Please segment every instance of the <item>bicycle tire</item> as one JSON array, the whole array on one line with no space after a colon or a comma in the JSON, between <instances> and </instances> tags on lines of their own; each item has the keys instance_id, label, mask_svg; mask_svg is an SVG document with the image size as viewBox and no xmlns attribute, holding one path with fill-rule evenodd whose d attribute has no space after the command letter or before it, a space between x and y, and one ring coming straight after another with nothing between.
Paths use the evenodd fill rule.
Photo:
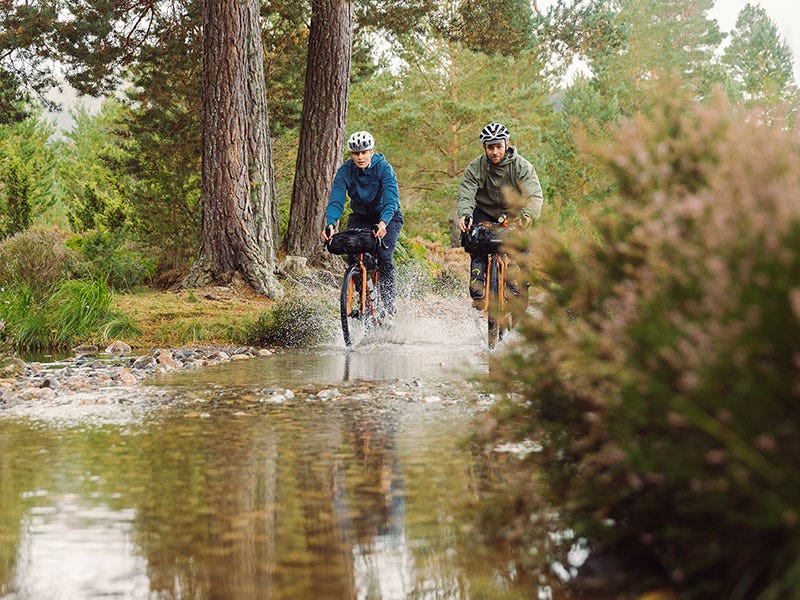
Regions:
<instances>
[{"instance_id":1,"label":"bicycle tire","mask_svg":"<svg viewBox=\"0 0 800 600\"><path fill-rule=\"evenodd\" d=\"M367 285L369 291L370 283L375 290L375 297L371 302L368 291L366 299L361 295L361 289L365 282L359 264L355 263L348 268L343 277L340 296L340 314L343 336L345 345L349 347L360 343L369 329L380 324L379 296L377 292L377 273L369 271L366 276L370 281Z\"/></svg>"},{"instance_id":2,"label":"bicycle tire","mask_svg":"<svg viewBox=\"0 0 800 600\"><path fill-rule=\"evenodd\" d=\"M345 271L342 282L340 296L340 313L343 338L346 346L352 346L358 333L361 329L360 323L362 318L363 312L360 290L357 282L361 277L360 269L357 264L353 264Z\"/></svg>"},{"instance_id":3,"label":"bicycle tire","mask_svg":"<svg viewBox=\"0 0 800 600\"><path fill-rule=\"evenodd\" d=\"M498 257L494 255L490 255L488 269L488 304L487 308L488 336L488 345L490 349L494 348L499 342L501 338L501 300L499 294L499 278Z\"/></svg>"},{"instance_id":4,"label":"bicycle tire","mask_svg":"<svg viewBox=\"0 0 800 600\"><path fill-rule=\"evenodd\" d=\"M498 332L498 337L501 342L504 337L505 333L510 330L513 324L512 320L512 316L509 311L507 291L507 275L506 268L507 266L502 257L498 255L496 259L498 261L498 283L499 291L498 296L500 299L500 312Z\"/></svg>"}]
</instances>

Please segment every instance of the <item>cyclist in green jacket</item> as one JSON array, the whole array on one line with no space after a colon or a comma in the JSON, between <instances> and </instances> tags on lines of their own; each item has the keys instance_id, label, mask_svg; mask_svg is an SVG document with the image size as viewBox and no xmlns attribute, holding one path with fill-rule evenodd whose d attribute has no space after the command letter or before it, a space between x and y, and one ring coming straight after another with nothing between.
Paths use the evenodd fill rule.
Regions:
<instances>
[{"instance_id":1,"label":"cyclist in green jacket","mask_svg":"<svg viewBox=\"0 0 800 600\"><path fill-rule=\"evenodd\" d=\"M479 137L483 145L484 153L472 160L465 169L459 186L457 198L457 213L461 232L467 231L469 220L476 224L487 222L501 222L506 218L527 227L540 217L543 203L542 189L533 165L518 153L515 147L509 144L510 132L502 123L490 123L483 128ZM486 271L488 259L487 254L471 254L469 290L475 306L481 305L485 292Z\"/></svg>"}]
</instances>

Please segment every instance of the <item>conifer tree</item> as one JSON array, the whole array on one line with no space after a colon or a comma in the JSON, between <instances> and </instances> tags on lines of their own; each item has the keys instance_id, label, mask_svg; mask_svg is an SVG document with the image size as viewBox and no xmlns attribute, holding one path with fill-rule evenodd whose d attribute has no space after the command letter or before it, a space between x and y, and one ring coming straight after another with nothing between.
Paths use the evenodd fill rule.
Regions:
<instances>
[{"instance_id":1,"label":"conifer tree","mask_svg":"<svg viewBox=\"0 0 800 600\"><path fill-rule=\"evenodd\" d=\"M708 80L718 74L708 66L714 64L714 53L723 39L718 24L708 16L715 0L697 0L691 3L680 0L618 0L619 9L615 17L618 31L626 33L620 50L602 55L591 63L591 68L603 93L618 98L622 114L631 114L639 109L646 108L655 100L654 91L664 77L681 79L689 88L699 92L709 88Z\"/></svg>"},{"instance_id":2,"label":"conifer tree","mask_svg":"<svg viewBox=\"0 0 800 600\"><path fill-rule=\"evenodd\" d=\"M52 55L52 42L57 12L58 0L42 0L37 2L0 2L0 125L17 122L30 115L28 104L34 99L48 107L52 107L52 103L45 96L46 91L56 84L50 62L41 59Z\"/></svg>"},{"instance_id":3,"label":"conifer tree","mask_svg":"<svg viewBox=\"0 0 800 600\"><path fill-rule=\"evenodd\" d=\"M731 39L723 54L722 61L729 71L737 89L746 103L773 103L794 98L796 103L797 90L793 75L793 63L792 54L787 42L781 39L776 26L762 7L747 3L739 14Z\"/></svg>"}]
</instances>

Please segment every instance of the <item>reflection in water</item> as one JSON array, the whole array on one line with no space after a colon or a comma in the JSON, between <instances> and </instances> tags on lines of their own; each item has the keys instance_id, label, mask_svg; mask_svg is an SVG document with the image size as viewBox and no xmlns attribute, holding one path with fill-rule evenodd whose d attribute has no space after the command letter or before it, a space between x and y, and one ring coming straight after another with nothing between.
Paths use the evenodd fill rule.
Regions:
<instances>
[{"instance_id":1,"label":"reflection in water","mask_svg":"<svg viewBox=\"0 0 800 600\"><path fill-rule=\"evenodd\" d=\"M472 309L463 301L434 301L418 304L405 300L399 304L394 326L389 330L379 330L363 343L352 349L345 348L338 332L336 344L307 351L283 351L271 356L226 364L162 378L163 385L197 387L217 385L223 380L225 386L250 385L285 388L312 383L335 384L340 382L368 381L417 380L428 382L443 382L463 379L467 372L486 369L486 361L482 353L485 343L485 323L473 323Z\"/></svg>"},{"instance_id":2,"label":"reflection in water","mask_svg":"<svg viewBox=\"0 0 800 600\"><path fill-rule=\"evenodd\" d=\"M486 368L480 353L482 325L468 328L454 307L425 303L422 311L402 310L394 330L351 351L338 346L308 352L287 352L161 378L158 384L181 396L148 410L138 408L144 403L48 406L14 412L0 408L0 597L4 600L83 598L107 596L135 599L406 600L551 598L552 572L529 565L533 557L545 565L553 538L543 529L543 540L525 548L526 566L511 552L494 525L512 521L491 494L511 495L502 462L492 450L470 452L459 444L472 425L474 405L462 399L471 388L455 384L469 368ZM299 388L357 381L404 381L408 384L365 385L357 392L322 401L299 392L294 400L270 403L265 388ZM446 384L454 401L442 401L437 391L412 401L407 389L441 390Z\"/></svg>"},{"instance_id":3,"label":"reflection in water","mask_svg":"<svg viewBox=\"0 0 800 600\"><path fill-rule=\"evenodd\" d=\"M475 490L473 458L458 447L460 435L469 425L470 414L464 404L409 402L399 398L267 404L230 396L211 401L200 398L170 405L140 422L57 426L28 419L0 419L0 597L10 599L110 596L129 598L323 599L488 598L531 598L536 595L502 574L510 559L493 548L478 549L460 535L461 527L469 518L465 511L465 490Z\"/></svg>"},{"instance_id":4,"label":"reflection in water","mask_svg":"<svg viewBox=\"0 0 800 600\"><path fill-rule=\"evenodd\" d=\"M51 583L56 576L62 590L80 590L84 597L111 595L134 598L138 591L147 589L149 584L144 570L145 561L131 550L130 535L133 510L114 511L105 506L86 504L78 497L55 498L55 505L48 507L33 507L21 524L23 535L18 553L25 560L24 577L18 577L17 594L19 598L54 598ZM109 580L107 574L114 572L121 575Z\"/></svg>"},{"instance_id":5,"label":"reflection in water","mask_svg":"<svg viewBox=\"0 0 800 600\"><path fill-rule=\"evenodd\" d=\"M406 598L413 588L413 560L406 535L405 522L406 488L396 449L394 422L382 423L372 416L355 418L350 430L355 460L370 476L370 481L362 483L361 495L368 503L365 509L356 513L361 516L354 525L357 537L353 550L355 566L355 581L359 599L376 598Z\"/></svg>"}]
</instances>

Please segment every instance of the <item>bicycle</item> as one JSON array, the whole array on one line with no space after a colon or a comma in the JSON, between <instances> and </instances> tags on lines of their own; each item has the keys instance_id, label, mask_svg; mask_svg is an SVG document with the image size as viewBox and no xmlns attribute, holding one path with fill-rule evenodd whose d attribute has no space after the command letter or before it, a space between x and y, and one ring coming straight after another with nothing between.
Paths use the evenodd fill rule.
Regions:
<instances>
[{"instance_id":1,"label":"bicycle","mask_svg":"<svg viewBox=\"0 0 800 600\"><path fill-rule=\"evenodd\" d=\"M514 320L506 288L507 282L508 255L500 250L504 239L497 233L508 226L508 221L504 216L499 219L497 223L485 222L472 226L472 219L467 219L467 231L462 236L462 245L467 253L485 253L487 257L486 279L484 293L484 301L482 309L487 317L487 335L489 348L493 349L503 338L506 332L512 328Z\"/></svg>"},{"instance_id":2,"label":"bicycle","mask_svg":"<svg viewBox=\"0 0 800 600\"><path fill-rule=\"evenodd\" d=\"M348 255L348 266L343 276L340 293L340 316L344 341L347 347L360 343L368 332L378 326L382 325L386 317L386 311L382 304L379 291L379 277L377 253L380 247L386 247L381 239L374 236L374 230L362 228L353 228L334 234L327 243L328 251L334 254Z\"/></svg>"}]
</instances>

